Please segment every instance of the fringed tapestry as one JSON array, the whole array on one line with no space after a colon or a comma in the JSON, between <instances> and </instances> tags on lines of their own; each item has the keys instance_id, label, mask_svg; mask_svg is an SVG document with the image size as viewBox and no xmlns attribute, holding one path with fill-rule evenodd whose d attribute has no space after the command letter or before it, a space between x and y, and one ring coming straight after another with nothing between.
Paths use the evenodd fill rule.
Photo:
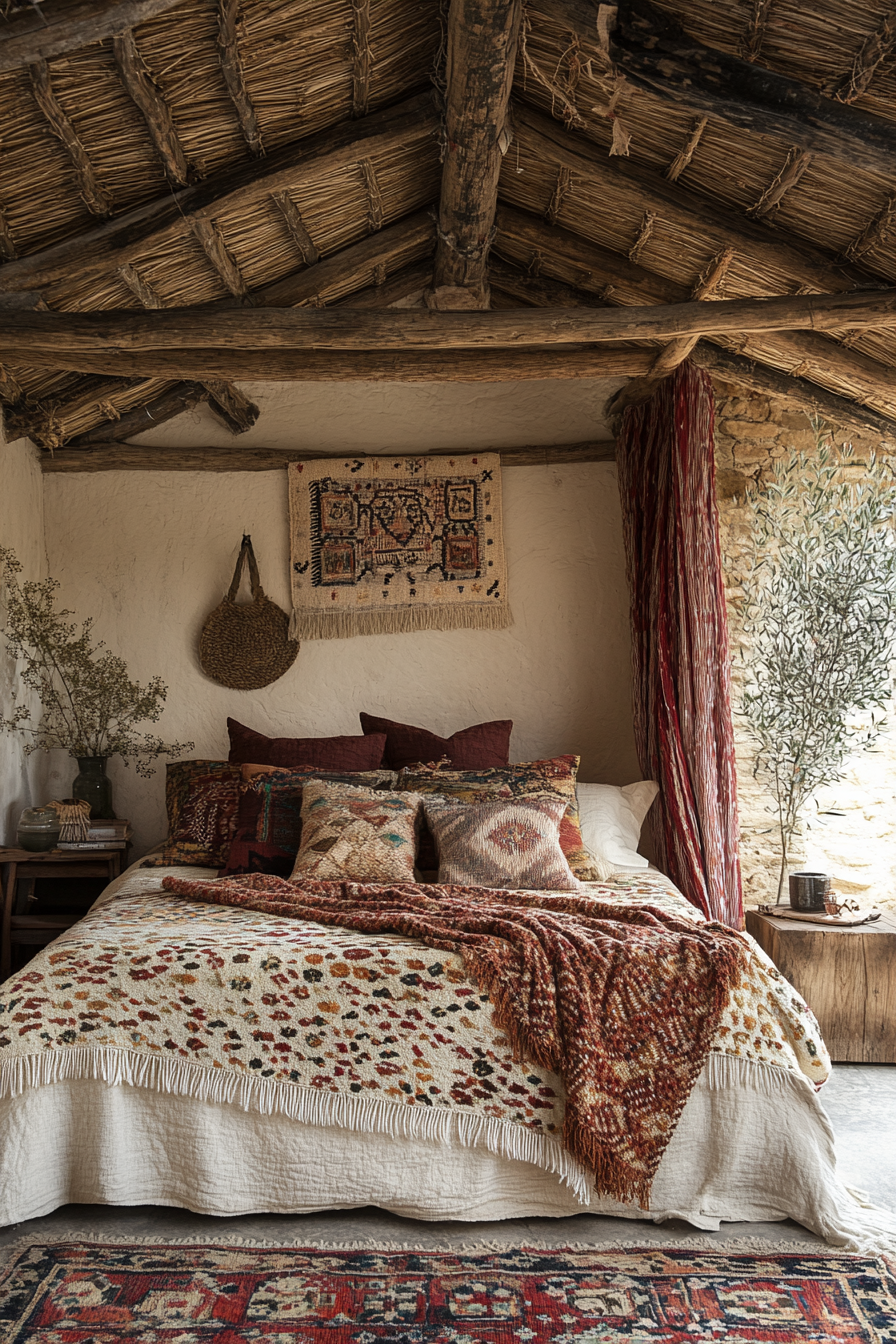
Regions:
<instances>
[{"instance_id":1,"label":"fringed tapestry","mask_svg":"<svg viewBox=\"0 0 896 1344\"><path fill-rule=\"evenodd\" d=\"M720 553L714 465L714 404L710 377L687 361L661 385L648 403L627 408L616 448L631 599L635 731L642 772L660 783L660 820L655 826L659 865L703 914L740 929L744 917L738 848L738 817L730 684L730 654Z\"/></svg>"},{"instance_id":2,"label":"fringed tapestry","mask_svg":"<svg viewBox=\"0 0 896 1344\"><path fill-rule=\"evenodd\" d=\"M381 457L334 459L290 464L288 473L291 532L292 637L315 639L432 629L497 629L510 625L503 544L500 461L497 453L452 457Z\"/></svg>"}]
</instances>

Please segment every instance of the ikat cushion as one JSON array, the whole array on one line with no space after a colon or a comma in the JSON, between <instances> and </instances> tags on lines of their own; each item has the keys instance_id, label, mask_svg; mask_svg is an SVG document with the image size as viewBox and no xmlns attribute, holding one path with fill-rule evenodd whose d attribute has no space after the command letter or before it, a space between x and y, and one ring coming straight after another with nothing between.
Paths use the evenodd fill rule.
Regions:
<instances>
[{"instance_id":1,"label":"ikat cushion","mask_svg":"<svg viewBox=\"0 0 896 1344\"><path fill-rule=\"evenodd\" d=\"M480 769L507 766L509 759L509 749L512 721L495 721L478 724L456 732L450 737L444 738L424 729L362 713L360 719L364 734L386 734L386 743L383 762L394 769L446 759L453 770Z\"/></svg>"},{"instance_id":2,"label":"ikat cushion","mask_svg":"<svg viewBox=\"0 0 896 1344\"><path fill-rule=\"evenodd\" d=\"M580 887L560 846L559 830L566 811L566 800L552 796L513 798L471 805L434 796L424 798L425 815L434 838L439 861L438 883L518 890L574 890Z\"/></svg>"},{"instance_id":3,"label":"ikat cushion","mask_svg":"<svg viewBox=\"0 0 896 1344\"><path fill-rule=\"evenodd\" d=\"M147 867L190 865L220 868L227 862L229 851L236 831L241 779L240 767L221 761L194 760L168 763L166 778L166 804L168 816L168 836L163 850L145 861Z\"/></svg>"},{"instance_id":4,"label":"ikat cushion","mask_svg":"<svg viewBox=\"0 0 896 1344\"><path fill-rule=\"evenodd\" d=\"M303 786L301 844L291 877L296 881L309 877L325 880L351 880L365 882L413 881L417 830L423 799L418 795L406 792L399 794L318 781L310 781Z\"/></svg>"},{"instance_id":5,"label":"ikat cushion","mask_svg":"<svg viewBox=\"0 0 896 1344\"><path fill-rule=\"evenodd\" d=\"M462 803L481 803L496 798L522 797L537 794L550 794L565 799L566 811L560 827L560 844L575 877L583 881L599 880L599 874L582 841L576 797L576 774L579 762L579 756L565 755L554 758L478 771L454 771L436 768L405 769L400 772L398 788L425 794L437 793ZM423 872L433 869L438 865L428 825L421 832L418 866Z\"/></svg>"},{"instance_id":6,"label":"ikat cushion","mask_svg":"<svg viewBox=\"0 0 896 1344\"><path fill-rule=\"evenodd\" d=\"M252 762L284 768L315 767L329 771L352 772L372 770L380 766L386 741L385 734L355 735L314 738L270 738L228 717L227 723L230 742L229 762L237 764Z\"/></svg>"},{"instance_id":7,"label":"ikat cushion","mask_svg":"<svg viewBox=\"0 0 896 1344\"><path fill-rule=\"evenodd\" d=\"M241 767L243 780L238 813L236 834L224 875L252 872L265 872L289 878L300 845L302 828L301 811L304 785L311 779L390 791L395 788L396 774L388 770L361 772L327 772L311 767L299 770L286 770L247 764Z\"/></svg>"}]
</instances>

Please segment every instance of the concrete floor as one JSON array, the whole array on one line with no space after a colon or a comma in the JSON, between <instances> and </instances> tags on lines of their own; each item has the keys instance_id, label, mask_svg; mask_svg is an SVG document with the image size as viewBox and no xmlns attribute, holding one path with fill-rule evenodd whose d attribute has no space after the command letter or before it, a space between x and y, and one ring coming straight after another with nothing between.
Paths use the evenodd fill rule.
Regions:
<instances>
[{"instance_id":1,"label":"concrete floor","mask_svg":"<svg viewBox=\"0 0 896 1344\"><path fill-rule=\"evenodd\" d=\"M147 1207L117 1208L94 1205L68 1205L42 1218L0 1229L0 1246L28 1237L70 1236L204 1238L221 1243L233 1238L276 1243L391 1243L422 1249L493 1243L505 1245L535 1244L564 1246L572 1243L595 1244L615 1240L641 1243L680 1244L684 1238L698 1236L713 1246L747 1237L823 1246L815 1235L793 1222L725 1224L718 1234L698 1233L683 1221L671 1220L662 1225L588 1215L559 1219L531 1219L489 1223L417 1222L373 1208L296 1216L263 1215L217 1218L175 1209ZM838 1138L839 1169L846 1184L865 1191L876 1204L896 1213L896 1066L837 1065L822 1097Z\"/></svg>"}]
</instances>

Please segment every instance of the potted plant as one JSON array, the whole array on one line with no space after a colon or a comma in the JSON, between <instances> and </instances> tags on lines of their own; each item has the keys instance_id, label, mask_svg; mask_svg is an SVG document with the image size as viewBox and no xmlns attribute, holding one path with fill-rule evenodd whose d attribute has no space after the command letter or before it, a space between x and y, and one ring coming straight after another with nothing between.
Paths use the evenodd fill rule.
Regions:
<instances>
[{"instance_id":1,"label":"potted plant","mask_svg":"<svg viewBox=\"0 0 896 1344\"><path fill-rule=\"evenodd\" d=\"M78 760L79 772L72 786L72 796L91 802L91 817L112 817L111 783L105 773L106 759L119 754L127 765L133 756L138 774L148 776L155 772L152 762L160 756L178 755L193 748L193 743L165 742L154 734L138 730L137 725L159 720L167 694L167 686L156 676L144 687L130 679L125 662L92 638L92 619L84 620L79 629L65 619L74 613L56 609L57 580L19 582L22 567L13 551L0 546L0 573L4 582L6 612L4 633L10 655L22 661L21 681L40 701L39 718L33 707L23 703L14 708L10 718L0 719L2 729L27 734L26 751L64 749Z\"/></svg>"},{"instance_id":2,"label":"potted plant","mask_svg":"<svg viewBox=\"0 0 896 1344\"><path fill-rule=\"evenodd\" d=\"M766 782L773 796L780 841L779 903L794 837L807 803L820 788L842 777L844 760L854 751L868 748L881 732L893 685L892 661L896 636L896 486L890 466L874 456L867 463L856 463L850 447L837 453L816 419L812 421L817 440L814 455L795 452L775 464L770 481L755 480L747 489L747 503L752 507L750 567L740 586L740 604L746 642L743 648L745 679L741 710L755 745L754 774Z\"/></svg>"}]
</instances>

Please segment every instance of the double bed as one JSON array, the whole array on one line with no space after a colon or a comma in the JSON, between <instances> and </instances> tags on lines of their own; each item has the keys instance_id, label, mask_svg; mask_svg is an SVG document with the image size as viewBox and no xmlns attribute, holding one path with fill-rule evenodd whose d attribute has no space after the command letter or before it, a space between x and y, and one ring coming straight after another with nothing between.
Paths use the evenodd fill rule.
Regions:
<instances>
[{"instance_id":1,"label":"double bed","mask_svg":"<svg viewBox=\"0 0 896 1344\"><path fill-rule=\"evenodd\" d=\"M558 1075L513 1057L507 1037L494 1023L488 997L467 975L461 958L396 934L370 934L185 898L162 887L166 876L214 879L215 869L145 867L137 863L106 889L89 914L0 988L0 1224L38 1217L67 1202L173 1205L220 1216L262 1211L293 1213L374 1205L414 1218L473 1220L600 1213L660 1221L673 1216L710 1231L724 1222L794 1219L834 1244L862 1248L875 1235L875 1220L838 1182L831 1128L817 1097L830 1063L811 1012L748 936L746 970L730 993L706 1060L658 1168L648 1208L595 1195L590 1174L561 1144L565 1090ZM661 874L647 870L584 886L601 902L650 905L699 922L702 918Z\"/></svg>"}]
</instances>

